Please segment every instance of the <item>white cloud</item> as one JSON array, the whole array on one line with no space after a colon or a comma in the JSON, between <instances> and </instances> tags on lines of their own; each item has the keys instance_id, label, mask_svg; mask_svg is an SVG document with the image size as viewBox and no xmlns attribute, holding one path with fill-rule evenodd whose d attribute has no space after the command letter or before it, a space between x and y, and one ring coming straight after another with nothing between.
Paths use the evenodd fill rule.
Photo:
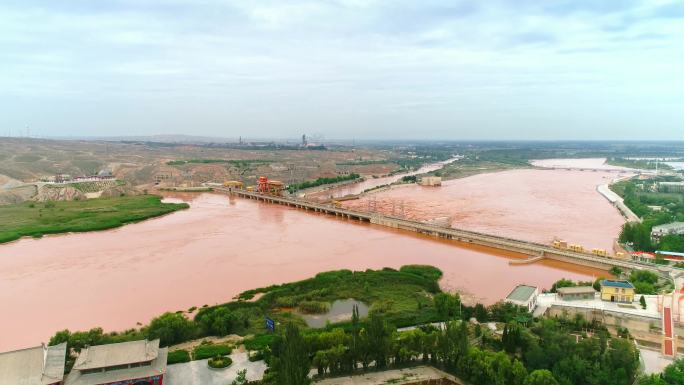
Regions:
<instances>
[{"instance_id":1,"label":"white cloud","mask_svg":"<svg viewBox=\"0 0 684 385\"><path fill-rule=\"evenodd\" d=\"M170 127L181 133L197 114L207 117L202 134L225 134L223 118L262 136L291 136L310 126L330 137L346 135L352 126L371 138L384 133L380 126L390 126L404 136L432 135L442 137L463 135L451 125L464 122L484 128L475 131L492 137L539 132L538 111L564 111L554 126L559 137L570 132L627 137L658 120L662 137L673 136L684 113L671 101L684 99L684 82L679 66L684 60L684 34L671 2L656 1L624 2L568 1L496 1L480 3L427 0L423 2L342 0L316 1L172 1L34 2L26 0L0 5L0 95L9 112L0 116L0 125L23 125L37 113L35 100L59 100L59 111L45 118L44 130L58 133L66 127L93 127L92 121L84 121L77 98L97 94L99 115L93 118L107 135L117 124L155 133ZM139 101L150 111L143 125L133 120L141 116L121 110L132 106L120 100ZM612 122L605 132L589 129L599 107ZM499 114L515 110L502 124ZM421 119L433 125L420 124L422 133L415 130ZM660 115L635 114L639 110ZM271 119L257 118L270 113Z\"/></svg>"}]
</instances>

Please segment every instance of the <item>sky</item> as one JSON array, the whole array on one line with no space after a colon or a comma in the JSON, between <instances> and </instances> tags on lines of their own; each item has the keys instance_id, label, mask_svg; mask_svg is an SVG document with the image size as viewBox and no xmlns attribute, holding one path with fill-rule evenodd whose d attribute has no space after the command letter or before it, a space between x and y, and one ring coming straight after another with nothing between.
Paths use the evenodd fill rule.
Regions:
<instances>
[{"instance_id":1,"label":"sky","mask_svg":"<svg viewBox=\"0 0 684 385\"><path fill-rule=\"evenodd\" d=\"M304 133L330 139L629 139L684 140L684 1L579 0L395 1L355 0L284 1L132 0L4 0L0 2L0 135L65 136L117 136L171 134L253 138L295 138Z\"/></svg>"}]
</instances>

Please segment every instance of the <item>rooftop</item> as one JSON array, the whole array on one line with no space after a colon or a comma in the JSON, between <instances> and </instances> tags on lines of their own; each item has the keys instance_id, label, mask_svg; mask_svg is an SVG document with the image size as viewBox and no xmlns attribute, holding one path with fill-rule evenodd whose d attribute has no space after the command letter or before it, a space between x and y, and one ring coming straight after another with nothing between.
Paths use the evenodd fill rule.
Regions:
<instances>
[{"instance_id":1,"label":"rooftop","mask_svg":"<svg viewBox=\"0 0 684 385\"><path fill-rule=\"evenodd\" d=\"M627 288L634 289L634 287L629 281L617 280L608 280L606 279L601 281L601 286L615 287L622 288Z\"/></svg>"},{"instance_id":2,"label":"rooftop","mask_svg":"<svg viewBox=\"0 0 684 385\"><path fill-rule=\"evenodd\" d=\"M85 374L77 370L72 370L65 381L65 385L95 385L115 383L126 383L127 380L151 377L162 375L166 373L167 366L168 348L159 348L158 355L148 366L142 366Z\"/></svg>"},{"instance_id":3,"label":"rooftop","mask_svg":"<svg viewBox=\"0 0 684 385\"><path fill-rule=\"evenodd\" d=\"M445 384L452 384L456 385L460 384L454 377L432 367L426 366L419 366L414 368L398 369L347 376L326 379L314 382L315 385L355 385L359 384L374 385L393 384L436 383L441 380Z\"/></svg>"},{"instance_id":4,"label":"rooftop","mask_svg":"<svg viewBox=\"0 0 684 385\"><path fill-rule=\"evenodd\" d=\"M509 300L519 301L524 302L529 300L534 294L537 288L533 286L523 285L518 285L506 298Z\"/></svg>"},{"instance_id":5,"label":"rooftop","mask_svg":"<svg viewBox=\"0 0 684 385\"><path fill-rule=\"evenodd\" d=\"M665 231L678 229L683 228L684 228L684 222L671 222L673 223L662 224L664 225L653 226L652 231L653 232Z\"/></svg>"},{"instance_id":6,"label":"rooftop","mask_svg":"<svg viewBox=\"0 0 684 385\"><path fill-rule=\"evenodd\" d=\"M158 357L159 349L159 339L152 341L143 340L112 344L92 346L82 350L77 359L73 369L78 370L101 368L151 361Z\"/></svg>"},{"instance_id":7,"label":"rooftop","mask_svg":"<svg viewBox=\"0 0 684 385\"><path fill-rule=\"evenodd\" d=\"M565 287L557 289L558 294L579 294L592 293L596 293L596 292L592 286L578 286L574 287Z\"/></svg>"},{"instance_id":8,"label":"rooftop","mask_svg":"<svg viewBox=\"0 0 684 385\"><path fill-rule=\"evenodd\" d=\"M666 255L675 256L679 256L684 257L684 253L678 252L666 251L662 251L658 250L657 252L656 250L656 254Z\"/></svg>"},{"instance_id":9,"label":"rooftop","mask_svg":"<svg viewBox=\"0 0 684 385\"><path fill-rule=\"evenodd\" d=\"M661 319L661 315L658 311L658 295L643 295L647 304L647 308L643 309L638 303L630 304L619 303L615 302L603 301L597 295L591 299L583 300L563 301L556 293L547 293L538 295L538 304L540 308L547 308L553 306L557 306L567 308L577 308L606 311L619 314L639 316L659 320Z\"/></svg>"},{"instance_id":10,"label":"rooftop","mask_svg":"<svg viewBox=\"0 0 684 385\"><path fill-rule=\"evenodd\" d=\"M64 372L66 352L66 342L62 344L48 347L42 346L9 352L4 353L0 353L0 383L4 385L46 385L56 383L62 381Z\"/></svg>"}]
</instances>

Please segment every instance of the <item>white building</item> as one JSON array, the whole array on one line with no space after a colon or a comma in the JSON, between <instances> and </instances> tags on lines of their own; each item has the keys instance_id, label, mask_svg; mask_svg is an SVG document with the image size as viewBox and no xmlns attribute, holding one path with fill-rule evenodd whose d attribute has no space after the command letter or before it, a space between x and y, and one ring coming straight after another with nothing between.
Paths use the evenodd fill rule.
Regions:
<instances>
[{"instance_id":1,"label":"white building","mask_svg":"<svg viewBox=\"0 0 684 385\"><path fill-rule=\"evenodd\" d=\"M14 351L4 353L0 353L0 384L15 385L61 385L64 375L66 352L66 343L53 346L42 346Z\"/></svg>"},{"instance_id":2,"label":"white building","mask_svg":"<svg viewBox=\"0 0 684 385\"><path fill-rule=\"evenodd\" d=\"M684 222L674 222L666 224L653 227L651 233L651 238L658 239L664 236L669 235L684 235Z\"/></svg>"},{"instance_id":3,"label":"white building","mask_svg":"<svg viewBox=\"0 0 684 385\"><path fill-rule=\"evenodd\" d=\"M504 301L510 303L527 308L530 313L536 308L537 304L537 300L539 292L538 288L534 286L522 285L517 285L506 298Z\"/></svg>"},{"instance_id":4,"label":"white building","mask_svg":"<svg viewBox=\"0 0 684 385\"><path fill-rule=\"evenodd\" d=\"M420 179L420 185L425 186L441 186L442 181L442 177L432 176L425 176Z\"/></svg>"}]
</instances>

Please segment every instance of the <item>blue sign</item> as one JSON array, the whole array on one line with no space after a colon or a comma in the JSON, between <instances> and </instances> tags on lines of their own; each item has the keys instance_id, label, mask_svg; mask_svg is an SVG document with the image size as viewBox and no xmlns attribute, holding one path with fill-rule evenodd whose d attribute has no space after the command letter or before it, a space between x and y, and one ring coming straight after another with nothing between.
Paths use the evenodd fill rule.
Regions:
<instances>
[{"instance_id":1,"label":"blue sign","mask_svg":"<svg viewBox=\"0 0 684 385\"><path fill-rule=\"evenodd\" d=\"M275 330L275 321L272 319L268 317L266 317L265 320L267 329L268 329L272 332L276 331Z\"/></svg>"}]
</instances>

